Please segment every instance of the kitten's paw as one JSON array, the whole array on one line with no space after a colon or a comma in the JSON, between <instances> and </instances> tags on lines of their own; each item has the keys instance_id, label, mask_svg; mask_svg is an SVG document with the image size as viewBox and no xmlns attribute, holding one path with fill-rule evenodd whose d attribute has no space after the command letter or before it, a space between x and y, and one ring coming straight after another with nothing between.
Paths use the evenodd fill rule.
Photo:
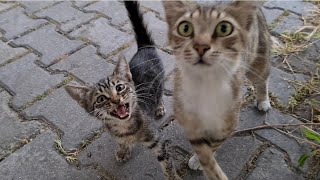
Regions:
<instances>
[{"instance_id":1,"label":"kitten's paw","mask_svg":"<svg viewBox=\"0 0 320 180\"><path fill-rule=\"evenodd\" d=\"M164 106L162 105L164 104L162 104L158 106L156 110L156 112L155 112L157 117L161 117L165 115L166 111Z\"/></svg>"},{"instance_id":2,"label":"kitten's paw","mask_svg":"<svg viewBox=\"0 0 320 180\"><path fill-rule=\"evenodd\" d=\"M256 102L256 104L257 108L261 111L264 111L265 112L271 109L271 105L269 100L264 100L266 101Z\"/></svg>"},{"instance_id":3,"label":"kitten's paw","mask_svg":"<svg viewBox=\"0 0 320 180\"><path fill-rule=\"evenodd\" d=\"M193 156L189 159L188 164L189 168L195 170L201 170L203 169L201 165L197 156L195 155L197 154L193 154Z\"/></svg>"},{"instance_id":4,"label":"kitten's paw","mask_svg":"<svg viewBox=\"0 0 320 180\"><path fill-rule=\"evenodd\" d=\"M116 160L121 163L125 162L129 160L131 156L131 150L127 149L128 150L121 150L117 151L116 156Z\"/></svg>"}]
</instances>

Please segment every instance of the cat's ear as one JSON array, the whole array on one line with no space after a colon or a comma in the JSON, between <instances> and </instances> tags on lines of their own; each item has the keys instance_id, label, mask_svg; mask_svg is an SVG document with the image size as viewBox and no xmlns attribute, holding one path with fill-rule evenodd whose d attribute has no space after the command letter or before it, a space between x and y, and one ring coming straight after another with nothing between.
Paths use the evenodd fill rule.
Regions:
<instances>
[{"instance_id":1,"label":"cat's ear","mask_svg":"<svg viewBox=\"0 0 320 180\"><path fill-rule=\"evenodd\" d=\"M71 85L67 85L64 87L68 94L83 107L85 106L84 102L85 102L86 95L91 89L90 87L86 86Z\"/></svg>"},{"instance_id":2,"label":"cat's ear","mask_svg":"<svg viewBox=\"0 0 320 180\"><path fill-rule=\"evenodd\" d=\"M254 9L262 7L266 1L262 0L254 1L248 1L236 0L231 4L237 7L239 7L249 9Z\"/></svg>"},{"instance_id":3,"label":"cat's ear","mask_svg":"<svg viewBox=\"0 0 320 180\"><path fill-rule=\"evenodd\" d=\"M181 0L174 1L170 0L162 0L162 3L164 7L166 16L167 24L168 22L169 26L173 26L174 25L176 20L178 19L189 10L190 10L193 4L192 4L189 2L188 2Z\"/></svg>"},{"instance_id":4,"label":"cat's ear","mask_svg":"<svg viewBox=\"0 0 320 180\"><path fill-rule=\"evenodd\" d=\"M117 75L124 77L129 81L133 80L132 79L132 74L131 74L129 65L125 58L123 54L120 53L119 56L118 61L113 73L114 76Z\"/></svg>"}]
</instances>

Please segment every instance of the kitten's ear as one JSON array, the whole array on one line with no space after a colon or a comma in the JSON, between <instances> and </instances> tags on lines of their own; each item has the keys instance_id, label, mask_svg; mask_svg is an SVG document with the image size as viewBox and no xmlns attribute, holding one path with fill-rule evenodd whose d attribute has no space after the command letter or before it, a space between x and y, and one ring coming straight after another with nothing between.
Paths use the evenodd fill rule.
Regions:
<instances>
[{"instance_id":1,"label":"kitten's ear","mask_svg":"<svg viewBox=\"0 0 320 180\"><path fill-rule=\"evenodd\" d=\"M248 1L236 0L231 4L237 7L248 8L254 9L262 7L266 1L262 0L254 1Z\"/></svg>"},{"instance_id":2,"label":"kitten's ear","mask_svg":"<svg viewBox=\"0 0 320 180\"><path fill-rule=\"evenodd\" d=\"M162 3L164 7L166 16L167 24L168 22L169 26L173 26L174 25L176 20L181 17L181 16L189 10L191 9L192 5L190 2L188 2L181 0L174 1L170 0L162 0Z\"/></svg>"},{"instance_id":3,"label":"kitten's ear","mask_svg":"<svg viewBox=\"0 0 320 180\"><path fill-rule=\"evenodd\" d=\"M68 94L83 107L84 107L84 101L86 97L85 95L91 90L91 88L87 86L70 85L67 85L64 87Z\"/></svg>"},{"instance_id":4,"label":"kitten's ear","mask_svg":"<svg viewBox=\"0 0 320 180\"><path fill-rule=\"evenodd\" d=\"M118 75L124 77L129 81L133 80L132 79L132 74L131 74L129 65L125 58L123 54L120 54L118 60L117 64L114 70L113 75Z\"/></svg>"}]
</instances>

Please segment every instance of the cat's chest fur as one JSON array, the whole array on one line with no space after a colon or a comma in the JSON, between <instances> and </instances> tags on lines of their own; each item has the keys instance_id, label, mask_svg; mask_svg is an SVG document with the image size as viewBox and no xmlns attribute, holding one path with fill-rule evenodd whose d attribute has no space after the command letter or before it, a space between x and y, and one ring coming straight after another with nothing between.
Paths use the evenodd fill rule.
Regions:
<instances>
[{"instance_id":1,"label":"cat's chest fur","mask_svg":"<svg viewBox=\"0 0 320 180\"><path fill-rule=\"evenodd\" d=\"M194 120L199 122L202 127L199 131L206 130L206 129L214 131L218 133L220 131L224 128L225 124L224 119L225 121L226 114L230 109L233 103L232 88L230 84L226 82L224 82L224 78L218 74L213 72L200 77L193 74L183 75L183 78L181 80L181 88L180 95L183 106L183 110L188 114L192 115L195 119Z\"/></svg>"}]
</instances>

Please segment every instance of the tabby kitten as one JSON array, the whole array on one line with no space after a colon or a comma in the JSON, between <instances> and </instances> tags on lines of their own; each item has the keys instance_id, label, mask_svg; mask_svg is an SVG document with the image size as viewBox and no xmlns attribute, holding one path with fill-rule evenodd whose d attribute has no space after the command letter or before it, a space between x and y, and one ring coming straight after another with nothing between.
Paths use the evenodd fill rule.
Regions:
<instances>
[{"instance_id":1,"label":"tabby kitten","mask_svg":"<svg viewBox=\"0 0 320 180\"><path fill-rule=\"evenodd\" d=\"M152 129L150 120L154 120L154 113L160 116L164 115L164 108L161 100L163 92L164 71L162 62L158 56L153 42L143 23L142 15L139 10L139 3L131 1L124 1L125 5L135 33L138 47L138 51L131 60L129 65L121 54L115 68L113 74L101 80L97 83L93 85L77 86L68 84L65 88L69 95L81 105L87 112L103 121L110 135L114 137L120 148L116 153L116 161L123 162L127 161L130 157L133 144L140 142L155 152L166 178L171 180L180 179L175 170L172 161L167 152L167 145L168 141L161 141L154 128Z\"/></svg>"},{"instance_id":2,"label":"tabby kitten","mask_svg":"<svg viewBox=\"0 0 320 180\"><path fill-rule=\"evenodd\" d=\"M266 111L271 108L269 100L267 83L270 69L270 39L265 19L260 9L263 2L245 1L224 2L213 5L206 5L180 1L163 1L166 14L166 19L169 26L169 41L177 61L177 72L175 76L174 99L174 109L176 118L181 126L183 126L196 154L189 159L189 167L193 169L203 169L207 179L228 179L212 155L233 132L238 122L241 102L240 89L242 76L244 73L253 84L256 90L256 103L259 110Z\"/></svg>"}]
</instances>

